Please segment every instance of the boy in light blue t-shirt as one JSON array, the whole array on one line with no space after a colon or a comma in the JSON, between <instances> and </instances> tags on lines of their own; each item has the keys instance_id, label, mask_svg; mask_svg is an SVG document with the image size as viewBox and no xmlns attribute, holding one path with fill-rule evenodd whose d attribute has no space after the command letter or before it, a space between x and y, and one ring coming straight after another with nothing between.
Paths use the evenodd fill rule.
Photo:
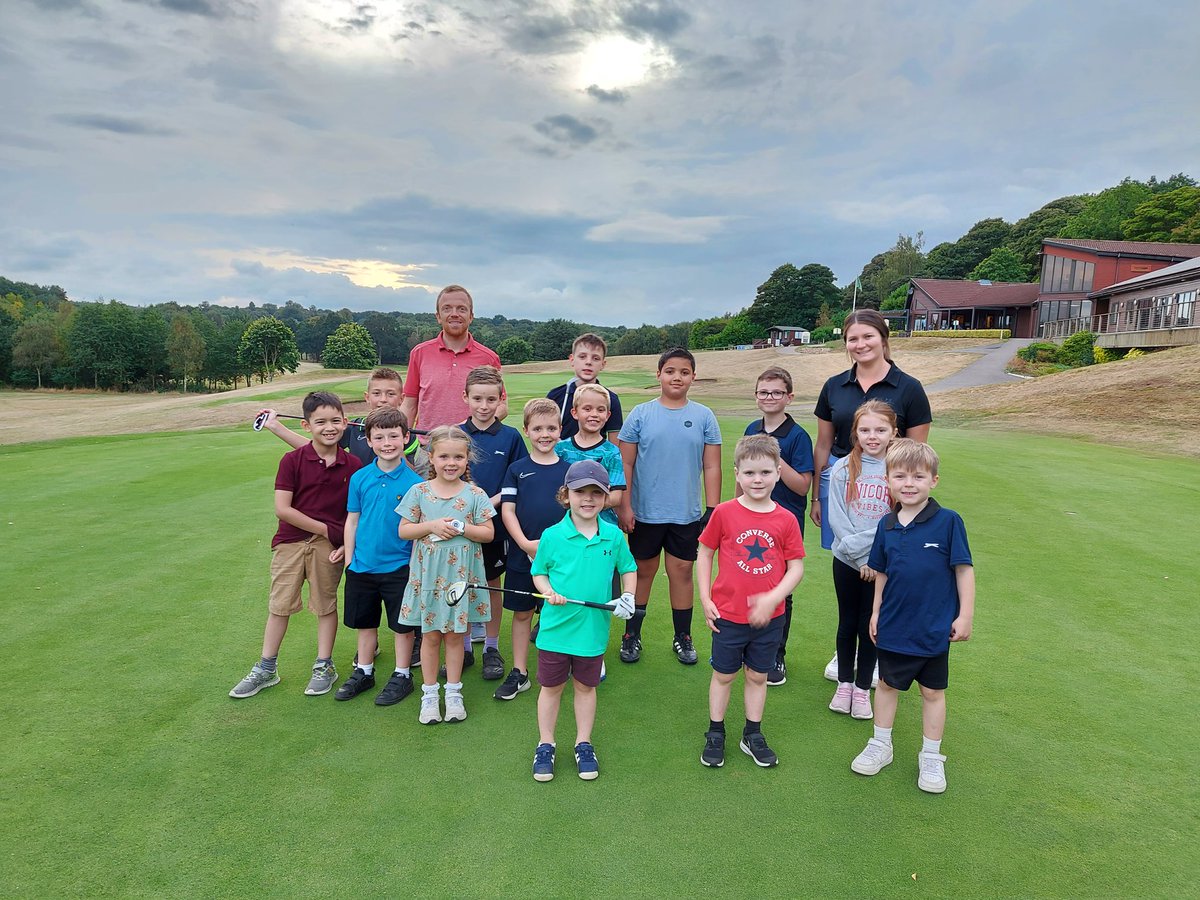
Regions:
<instances>
[{"instance_id":1,"label":"boy in light blue t-shirt","mask_svg":"<svg viewBox=\"0 0 1200 900\"><path fill-rule=\"evenodd\" d=\"M630 549L637 562L636 606L645 610L661 556L664 552L674 629L673 649L681 664L694 665L698 658L690 633L694 599L693 576L699 536L721 494L721 434L714 414L706 407L688 399L687 393L695 378L695 358L686 349L676 348L665 351L658 361L659 398L637 405L626 420L619 435L627 488L620 502L619 519L621 528L629 534ZM620 659L630 664L640 660L642 616L633 618L621 644ZM704 506L699 494L703 480Z\"/></svg>"}]
</instances>

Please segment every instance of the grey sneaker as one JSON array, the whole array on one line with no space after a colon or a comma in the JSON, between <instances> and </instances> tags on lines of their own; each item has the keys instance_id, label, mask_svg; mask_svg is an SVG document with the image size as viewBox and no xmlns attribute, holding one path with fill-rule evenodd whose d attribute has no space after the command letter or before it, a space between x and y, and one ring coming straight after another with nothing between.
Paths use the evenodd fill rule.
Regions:
<instances>
[{"instance_id":1,"label":"grey sneaker","mask_svg":"<svg viewBox=\"0 0 1200 900\"><path fill-rule=\"evenodd\" d=\"M482 643L486 637L486 625L482 622L473 622L471 625L471 639L472 643Z\"/></svg>"},{"instance_id":2,"label":"grey sneaker","mask_svg":"<svg viewBox=\"0 0 1200 900\"><path fill-rule=\"evenodd\" d=\"M329 692L338 679L338 674L336 668L333 664L318 664L313 667L312 676L304 692L306 695L313 696L322 695Z\"/></svg>"},{"instance_id":3,"label":"grey sneaker","mask_svg":"<svg viewBox=\"0 0 1200 900\"><path fill-rule=\"evenodd\" d=\"M461 692L447 690L445 694L445 715L444 719L447 723L464 721L467 716L463 699Z\"/></svg>"},{"instance_id":4,"label":"grey sneaker","mask_svg":"<svg viewBox=\"0 0 1200 900\"><path fill-rule=\"evenodd\" d=\"M229 693L230 698L243 699L253 696L265 688L278 684L281 681L277 671L268 672L259 665L255 664L248 675L243 678Z\"/></svg>"}]
</instances>

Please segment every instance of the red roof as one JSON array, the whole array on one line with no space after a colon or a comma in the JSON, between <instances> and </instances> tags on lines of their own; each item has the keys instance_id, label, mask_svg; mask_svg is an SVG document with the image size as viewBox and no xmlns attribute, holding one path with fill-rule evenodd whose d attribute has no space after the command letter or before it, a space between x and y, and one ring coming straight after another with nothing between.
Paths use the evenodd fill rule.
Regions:
<instances>
[{"instance_id":1,"label":"red roof","mask_svg":"<svg viewBox=\"0 0 1200 900\"><path fill-rule=\"evenodd\" d=\"M1043 244L1049 246L1075 249L1094 252L1104 256L1116 255L1183 260L1200 257L1200 244L1079 239L1063 238L1045 238Z\"/></svg>"},{"instance_id":2,"label":"red roof","mask_svg":"<svg viewBox=\"0 0 1200 900\"><path fill-rule=\"evenodd\" d=\"M1009 307L1032 306L1039 294L1039 285L1035 283L999 283L983 284L979 282L950 279L933 279L917 278L912 280L913 285L931 298L939 307L947 309L993 307Z\"/></svg>"}]
</instances>

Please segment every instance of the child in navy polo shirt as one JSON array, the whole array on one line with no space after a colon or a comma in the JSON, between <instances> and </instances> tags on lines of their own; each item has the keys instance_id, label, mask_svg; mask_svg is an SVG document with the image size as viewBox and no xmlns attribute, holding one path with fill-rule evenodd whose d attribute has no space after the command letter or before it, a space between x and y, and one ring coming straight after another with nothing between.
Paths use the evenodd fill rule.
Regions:
<instances>
[{"instance_id":1,"label":"child in navy polo shirt","mask_svg":"<svg viewBox=\"0 0 1200 900\"><path fill-rule=\"evenodd\" d=\"M766 434L776 439L780 449L780 478L771 495L773 500L796 517L803 535L806 515L807 497L814 471L813 446L809 434L785 411L794 398L791 373L783 367L772 366L763 371L757 379L755 393L756 405L764 416L746 426L745 435ZM766 680L769 686L779 686L786 682L786 647L792 619L793 600L790 594L786 597L783 630L776 661ZM739 487L735 496L742 495Z\"/></svg>"},{"instance_id":2,"label":"child in navy polo shirt","mask_svg":"<svg viewBox=\"0 0 1200 900\"><path fill-rule=\"evenodd\" d=\"M767 689L767 673L775 662L783 630L784 601L803 577L804 548L799 524L792 512L773 500L773 491L780 478L781 461L777 439L764 434L741 437L735 449L735 467L738 497L717 506L699 539L698 586L706 623L713 633L711 663L713 670L709 693L710 721L700 762L711 768L724 766L725 718L733 682L740 671L744 672L745 725L739 747L761 767L775 767L779 759L766 742L761 729ZM712 581L714 557L719 565L716 581Z\"/></svg>"},{"instance_id":3,"label":"child in navy polo shirt","mask_svg":"<svg viewBox=\"0 0 1200 900\"><path fill-rule=\"evenodd\" d=\"M470 469L472 481L486 493L496 509L500 507L500 489L509 465L529 455L519 431L498 421L497 412L504 395L503 381L499 370L492 366L479 366L468 372L464 397L470 411L470 418L461 426L469 436L475 451ZM495 591L491 595L492 615L485 628L482 676L485 680L499 680L505 676L505 662L497 648L503 608L503 596ZM482 547L488 586L500 588L500 577L504 574L507 551L507 537L501 523L495 521L495 537ZM465 648L464 667L474 664L474 655L471 649L472 636L469 630L464 637Z\"/></svg>"},{"instance_id":4,"label":"child in navy polo shirt","mask_svg":"<svg viewBox=\"0 0 1200 900\"><path fill-rule=\"evenodd\" d=\"M310 392L302 401L303 427L313 435L309 443L282 456L276 477L274 507L279 525L272 541L271 581L268 619L265 627L260 660L229 693L234 699L244 699L280 682L276 660L291 617L303 608L302 587L308 581L310 610L317 616L317 657L305 694L312 696L328 693L339 676L331 659L337 626L337 588L344 568L341 559L349 479L362 463L339 445L347 425L341 401L328 392Z\"/></svg>"},{"instance_id":5,"label":"child in navy polo shirt","mask_svg":"<svg viewBox=\"0 0 1200 900\"><path fill-rule=\"evenodd\" d=\"M854 772L872 776L893 761L892 732L900 691L907 691L915 679L922 695L923 746L918 758L918 788L931 793L945 792L944 755L939 751L945 725L949 643L970 639L975 605L974 569L963 522L957 513L939 506L928 494L938 481L938 455L927 445L907 438L892 442L886 457L888 488L897 510L880 521L868 563L877 574L870 633L878 648L880 678L876 694L874 735L850 766Z\"/></svg>"},{"instance_id":6,"label":"child in navy polo shirt","mask_svg":"<svg viewBox=\"0 0 1200 900\"><path fill-rule=\"evenodd\" d=\"M570 463L557 455L555 449L560 433L558 410L554 402L546 397L527 401L523 412L524 430L532 449L528 457L517 460L510 465L501 488L501 517L509 539L505 579L505 587L521 591L535 592L530 568L543 531L563 518L563 509L557 499L557 494L564 481ZM528 671L528 657L533 613L539 605L534 598L506 593L502 605L512 613L513 668L494 694L495 699L510 700L531 687Z\"/></svg>"},{"instance_id":7,"label":"child in navy polo shirt","mask_svg":"<svg viewBox=\"0 0 1200 900\"><path fill-rule=\"evenodd\" d=\"M603 338L589 331L574 339L568 361L572 365L573 377L563 385L554 388L546 395L558 406L561 429L561 440L568 440L579 431L579 423L573 415L575 393L578 387L586 385L599 385L599 374L605 368L607 345ZM615 392L609 391L608 417L599 430L603 438L616 445L615 437L623 425L621 403Z\"/></svg>"},{"instance_id":8,"label":"child in navy polo shirt","mask_svg":"<svg viewBox=\"0 0 1200 900\"><path fill-rule=\"evenodd\" d=\"M398 703L414 691L410 666L421 664L414 657L414 638L420 628L400 623L401 606L408 581L412 542L396 539L401 519L396 509L408 489L423 481L403 460L410 436L406 416L398 409L386 405L368 414L363 428L373 460L350 478L344 548L345 574L343 625L358 630L357 651L353 673L335 692L335 700L347 701L375 687L374 656L378 643L382 603L388 627L395 634L395 670L375 699L375 705L388 706Z\"/></svg>"}]
</instances>

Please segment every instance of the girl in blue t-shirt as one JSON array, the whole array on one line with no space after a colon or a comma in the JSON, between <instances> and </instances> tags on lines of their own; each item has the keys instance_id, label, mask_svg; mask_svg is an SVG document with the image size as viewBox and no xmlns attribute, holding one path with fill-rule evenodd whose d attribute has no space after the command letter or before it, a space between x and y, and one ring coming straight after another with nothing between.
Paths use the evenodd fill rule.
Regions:
<instances>
[{"instance_id":1,"label":"girl in blue t-shirt","mask_svg":"<svg viewBox=\"0 0 1200 900\"><path fill-rule=\"evenodd\" d=\"M872 719L870 692L876 661L876 649L869 632L875 589L875 573L867 564L879 521L890 512L891 502L887 484L885 458L887 450L897 431L897 417L891 406L882 400L869 400L859 406L854 415L851 434L852 448L849 454L836 462L831 471L826 514L833 532L833 580L839 608L837 643L838 686L829 707L833 711L861 719Z\"/></svg>"}]
</instances>

